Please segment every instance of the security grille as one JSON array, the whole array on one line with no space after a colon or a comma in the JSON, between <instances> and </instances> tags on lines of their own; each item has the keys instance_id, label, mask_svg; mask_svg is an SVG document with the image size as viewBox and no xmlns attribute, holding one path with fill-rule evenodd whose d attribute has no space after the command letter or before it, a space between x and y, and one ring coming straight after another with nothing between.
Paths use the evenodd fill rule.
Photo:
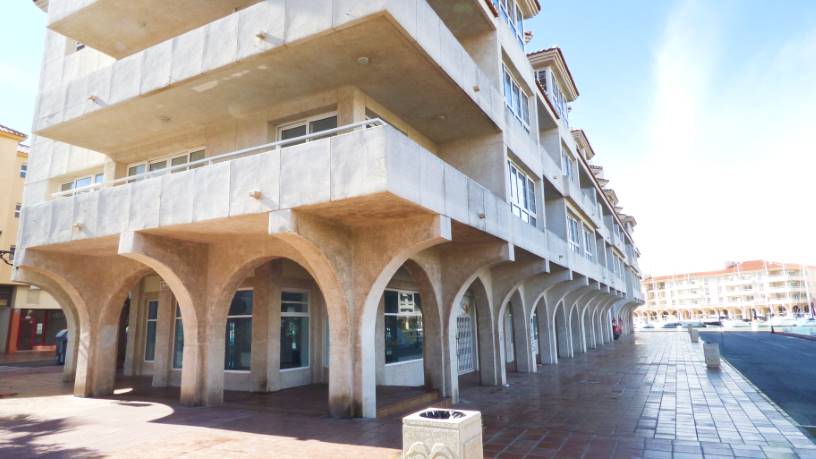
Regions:
<instances>
[{"instance_id":1,"label":"security grille","mask_svg":"<svg viewBox=\"0 0 816 459\"><path fill-rule=\"evenodd\" d=\"M457 344L458 370L459 374L465 374L475 371L475 366L473 320L471 316L465 313L458 316L457 321Z\"/></svg>"}]
</instances>

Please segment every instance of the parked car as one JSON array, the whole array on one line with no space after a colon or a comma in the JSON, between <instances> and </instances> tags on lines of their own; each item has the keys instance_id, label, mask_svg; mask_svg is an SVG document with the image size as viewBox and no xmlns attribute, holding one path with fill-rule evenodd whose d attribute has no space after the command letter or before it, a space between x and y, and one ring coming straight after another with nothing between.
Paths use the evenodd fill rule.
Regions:
<instances>
[{"instance_id":1,"label":"parked car","mask_svg":"<svg viewBox=\"0 0 816 459\"><path fill-rule=\"evenodd\" d=\"M663 324L661 328L666 329L673 329L680 328L682 327L682 323L678 322L667 322Z\"/></svg>"},{"instance_id":2,"label":"parked car","mask_svg":"<svg viewBox=\"0 0 816 459\"><path fill-rule=\"evenodd\" d=\"M705 322L699 321L688 321L683 323L683 327L685 328L689 326L693 328L705 328L706 326Z\"/></svg>"}]
</instances>

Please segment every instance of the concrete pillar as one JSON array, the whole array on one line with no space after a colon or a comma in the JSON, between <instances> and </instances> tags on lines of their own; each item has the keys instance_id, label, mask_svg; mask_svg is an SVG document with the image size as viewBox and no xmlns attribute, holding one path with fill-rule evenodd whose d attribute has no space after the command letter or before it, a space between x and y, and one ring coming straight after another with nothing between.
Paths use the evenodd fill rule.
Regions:
<instances>
[{"instance_id":1,"label":"concrete pillar","mask_svg":"<svg viewBox=\"0 0 816 459\"><path fill-rule=\"evenodd\" d=\"M269 337L270 328L280 329L279 320L273 324L270 320L271 313L270 309L271 303L270 293L273 288L271 280L271 270L269 262L256 268L252 279L253 295L251 360L250 371L251 390L257 392L266 391L268 386L268 365L270 348ZM276 349L279 347L280 340L278 339ZM278 308L278 319L280 315L280 308Z\"/></svg>"},{"instance_id":2,"label":"concrete pillar","mask_svg":"<svg viewBox=\"0 0 816 459\"><path fill-rule=\"evenodd\" d=\"M162 282L159 291L154 358L152 384L153 387L165 387L169 385L169 378L173 363L173 339L175 327L176 316L175 299L172 292L169 288L166 283ZM182 323L186 320L182 311Z\"/></svg>"},{"instance_id":3,"label":"concrete pillar","mask_svg":"<svg viewBox=\"0 0 816 459\"><path fill-rule=\"evenodd\" d=\"M138 347L139 336L143 331L143 326L144 322L141 320L140 313L142 308L141 283L130 291L130 304L125 356L125 360L123 368L123 372L125 376L132 376L138 374L138 364L143 358L143 354L137 350L143 351L145 347Z\"/></svg>"},{"instance_id":4,"label":"concrete pillar","mask_svg":"<svg viewBox=\"0 0 816 459\"><path fill-rule=\"evenodd\" d=\"M530 319L526 312L526 309L523 303L522 295L518 292L512 296L511 302L507 307L512 307L513 331L514 346L516 366L516 371L522 373L528 373L532 371L535 366L533 359L533 353L531 352Z\"/></svg>"},{"instance_id":5,"label":"concrete pillar","mask_svg":"<svg viewBox=\"0 0 816 459\"><path fill-rule=\"evenodd\" d=\"M571 280L561 282L551 287L547 292L545 296L548 309L549 321L552 325L549 344L547 348L548 354L547 362L553 364L557 363L559 357L565 357L570 356L571 341L565 307L565 297L578 289L588 286L588 280L584 277L578 276ZM571 279L573 274L569 274Z\"/></svg>"}]
</instances>

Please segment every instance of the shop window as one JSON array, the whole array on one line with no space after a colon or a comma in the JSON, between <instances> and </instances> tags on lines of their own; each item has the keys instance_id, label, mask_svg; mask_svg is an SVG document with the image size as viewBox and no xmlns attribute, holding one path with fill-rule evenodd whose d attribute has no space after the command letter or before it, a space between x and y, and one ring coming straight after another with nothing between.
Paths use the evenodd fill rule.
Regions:
<instances>
[{"instance_id":1,"label":"shop window","mask_svg":"<svg viewBox=\"0 0 816 459\"><path fill-rule=\"evenodd\" d=\"M183 360L184 337L183 330L183 325L180 307L177 302L176 307L176 313L174 329L174 341L173 364L173 368L178 369L182 368Z\"/></svg>"},{"instance_id":2,"label":"shop window","mask_svg":"<svg viewBox=\"0 0 816 459\"><path fill-rule=\"evenodd\" d=\"M158 312L159 303L158 300L150 300L147 304L148 312L146 322L146 338L144 360L147 361L153 361L155 358L155 351L156 335Z\"/></svg>"},{"instance_id":3,"label":"shop window","mask_svg":"<svg viewBox=\"0 0 816 459\"><path fill-rule=\"evenodd\" d=\"M280 369L287 369L304 368L309 366L309 323L310 313L308 293L295 291L283 291L281 298L281 322Z\"/></svg>"},{"instance_id":4,"label":"shop window","mask_svg":"<svg viewBox=\"0 0 816 459\"><path fill-rule=\"evenodd\" d=\"M385 344L385 364L423 359L423 347L424 335L420 295L415 292L392 290L385 290L384 295L384 322Z\"/></svg>"},{"instance_id":5,"label":"shop window","mask_svg":"<svg viewBox=\"0 0 816 459\"><path fill-rule=\"evenodd\" d=\"M251 362L253 290L240 290L234 295L227 318L225 341L225 370L231 370L246 371L250 370Z\"/></svg>"}]
</instances>

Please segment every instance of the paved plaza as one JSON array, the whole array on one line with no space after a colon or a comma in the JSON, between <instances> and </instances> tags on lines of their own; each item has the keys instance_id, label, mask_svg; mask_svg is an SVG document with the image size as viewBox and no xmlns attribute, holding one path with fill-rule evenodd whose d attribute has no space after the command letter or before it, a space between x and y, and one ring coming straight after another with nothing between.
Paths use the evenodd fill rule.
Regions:
<instances>
[{"instance_id":1,"label":"paved plaza","mask_svg":"<svg viewBox=\"0 0 816 459\"><path fill-rule=\"evenodd\" d=\"M729 365L718 371L705 370L700 345L691 344L684 332L639 333L611 346L560 362L558 366L542 366L537 374L509 373L509 388L487 387L463 384L461 409L480 409L484 415L486 456L508 458L530 457L597 458L793 457L816 458L816 446L790 420ZM20 368L0 366L0 441L0 457L157 457L399 457L401 426L399 416L375 420L335 420L322 415L246 405L211 408L181 407L171 396L143 398L128 393L109 399L82 399L69 396L70 386L60 383L60 368Z\"/></svg>"}]
</instances>

